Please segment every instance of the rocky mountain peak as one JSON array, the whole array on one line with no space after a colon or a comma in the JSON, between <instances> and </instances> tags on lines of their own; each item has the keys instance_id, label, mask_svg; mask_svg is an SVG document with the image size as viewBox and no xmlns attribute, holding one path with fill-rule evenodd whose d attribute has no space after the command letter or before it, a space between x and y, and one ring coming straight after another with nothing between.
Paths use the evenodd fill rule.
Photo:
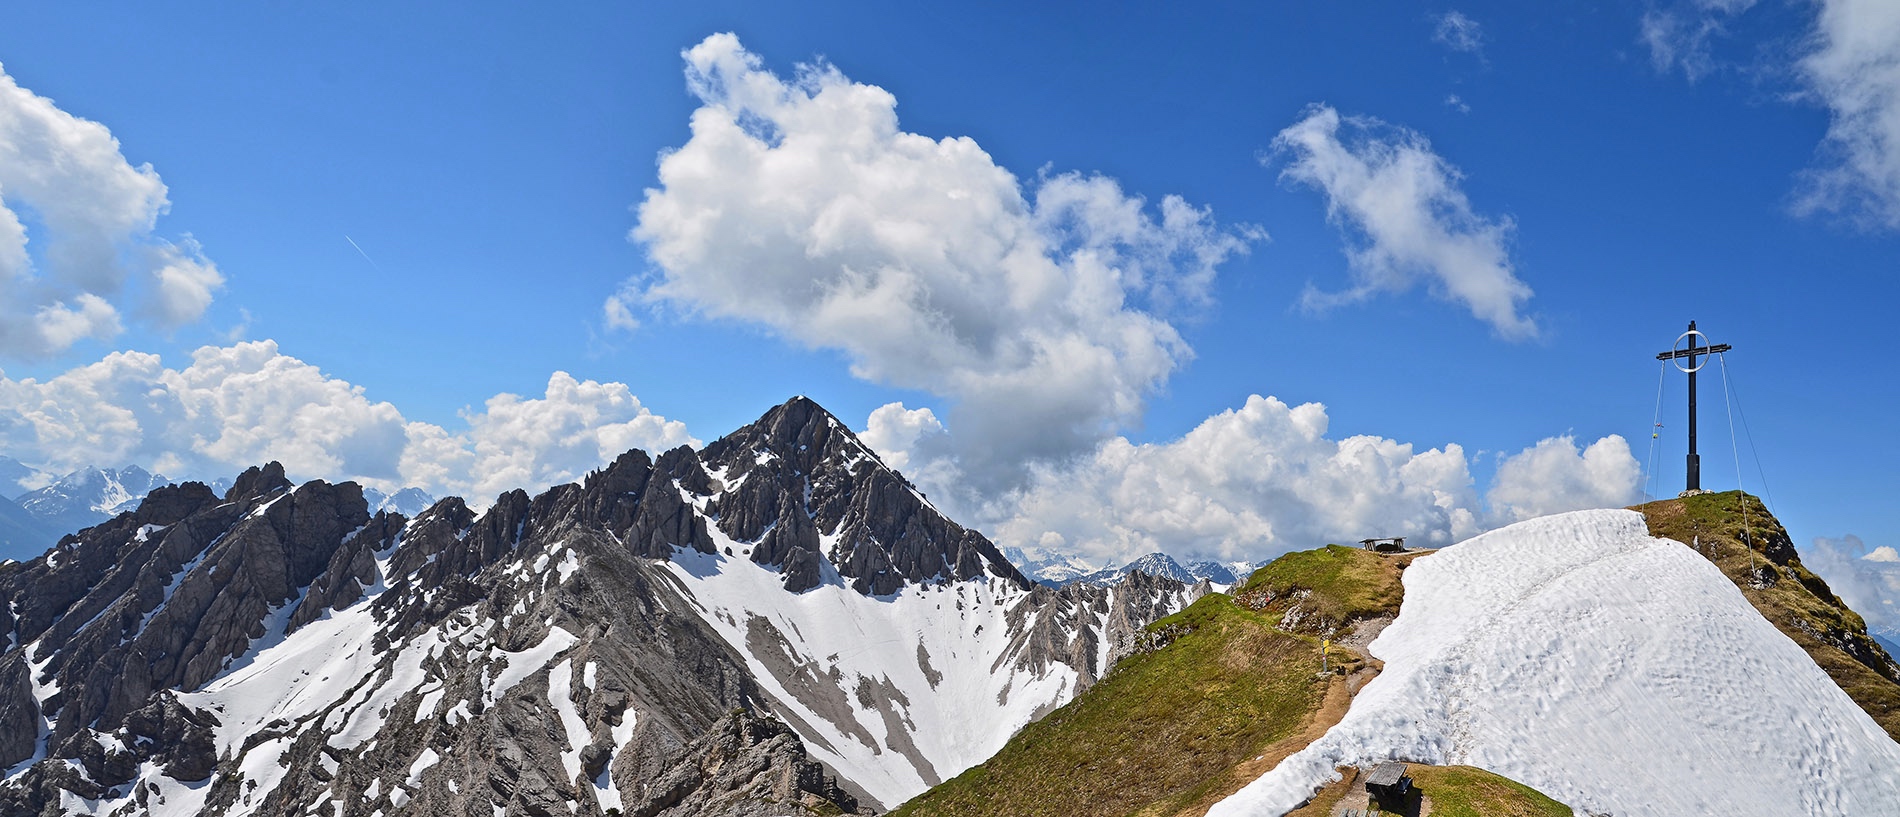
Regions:
<instances>
[{"instance_id":1,"label":"rocky mountain peak","mask_svg":"<svg viewBox=\"0 0 1900 817\"><path fill-rule=\"evenodd\" d=\"M272 461L263 466L251 467L236 478L225 494L225 500L229 502L238 502L263 497L292 487L292 483L287 479L281 462Z\"/></svg>"},{"instance_id":2,"label":"rocky mountain peak","mask_svg":"<svg viewBox=\"0 0 1900 817\"><path fill-rule=\"evenodd\" d=\"M798 593L815 587L834 575L866 595L888 595L907 583L976 579L988 574L1027 588L1031 584L988 539L947 519L908 481L886 465L838 419L809 398L799 396L767 412L759 420L711 443L695 455L695 463L704 466L716 494L705 508L722 532L737 542L750 544L749 557L756 563L779 567L788 589ZM684 455L668 472L679 473L685 466Z\"/></svg>"},{"instance_id":3,"label":"rocky mountain peak","mask_svg":"<svg viewBox=\"0 0 1900 817\"><path fill-rule=\"evenodd\" d=\"M803 396L798 396L770 410L756 421L715 441L700 452L704 461L724 463L740 452L766 454L786 461L795 470L809 473L826 460L859 456L875 456L841 421L813 400Z\"/></svg>"}]
</instances>

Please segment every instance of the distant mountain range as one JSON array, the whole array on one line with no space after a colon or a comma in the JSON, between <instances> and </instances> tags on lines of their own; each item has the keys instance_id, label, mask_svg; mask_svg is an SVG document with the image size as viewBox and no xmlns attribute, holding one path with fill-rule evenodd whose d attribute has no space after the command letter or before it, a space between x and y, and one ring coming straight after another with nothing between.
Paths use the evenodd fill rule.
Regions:
<instances>
[{"instance_id":1,"label":"distant mountain range","mask_svg":"<svg viewBox=\"0 0 1900 817\"><path fill-rule=\"evenodd\" d=\"M1131 573L1137 572L1190 584L1205 580L1214 585L1230 586L1244 580L1258 566L1248 561L1221 562L1212 560L1194 560L1183 563L1164 553L1158 552L1148 554L1118 566L1101 567L1074 556L1058 555L1043 559L1029 558L1023 551L1011 548L1006 553L1012 561L1020 566L1023 572L1038 583L1057 588L1078 583L1108 586L1119 584Z\"/></svg>"},{"instance_id":2,"label":"distant mountain range","mask_svg":"<svg viewBox=\"0 0 1900 817\"><path fill-rule=\"evenodd\" d=\"M134 465L116 469L84 468L65 474L39 489L25 490L18 481L31 478L38 472L12 458L0 457L0 557L27 558L55 545L61 537L107 521L120 514L134 510L153 489L171 484L171 480ZM391 510L413 517L435 502L433 498L419 488L405 488L392 495L366 488L363 493L372 511ZM221 495L230 488L231 480L222 478L210 485L214 493Z\"/></svg>"},{"instance_id":3,"label":"distant mountain range","mask_svg":"<svg viewBox=\"0 0 1900 817\"><path fill-rule=\"evenodd\" d=\"M0 456L0 499L11 500L28 491L23 481L32 479L39 474L36 470L11 457Z\"/></svg>"},{"instance_id":4,"label":"distant mountain range","mask_svg":"<svg viewBox=\"0 0 1900 817\"><path fill-rule=\"evenodd\" d=\"M0 547L8 554L26 555L41 551L57 542L60 536L101 523L122 512L133 509L150 490L169 483L164 477L151 474L135 465L115 470L85 468L63 475L46 486L14 495L0 502ZM31 470L11 459L0 464L0 484L17 485L18 476L11 480L4 478L17 473L32 474Z\"/></svg>"}]
</instances>

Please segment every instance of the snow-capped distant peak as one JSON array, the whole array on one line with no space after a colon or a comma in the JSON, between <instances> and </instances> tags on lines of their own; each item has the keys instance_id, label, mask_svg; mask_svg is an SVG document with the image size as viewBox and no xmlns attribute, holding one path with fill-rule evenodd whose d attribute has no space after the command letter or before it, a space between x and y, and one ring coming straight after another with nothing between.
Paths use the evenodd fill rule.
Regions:
<instances>
[{"instance_id":1,"label":"snow-capped distant peak","mask_svg":"<svg viewBox=\"0 0 1900 817\"><path fill-rule=\"evenodd\" d=\"M365 487L362 491L372 513L378 511L388 511L401 514L406 517L414 518L436 503L436 498L419 488L407 486L391 495L377 489Z\"/></svg>"},{"instance_id":2,"label":"snow-capped distant peak","mask_svg":"<svg viewBox=\"0 0 1900 817\"><path fill-rule=\"evenodd\" d=\"M1138 571L1153 576L1169 578L1188 583L1198 580L1184 569L1181 564L1165 553L1155 552L1138 558L1117 571L1124 576L1129 573Z\"/></svg>"},{"instance_id":3,"label":"snow-capped distant peak","mask_svg":"<svg viewBox=\"0 0 1900 817\"><path fill-rule=\"evenodd\" d=\"M1245 560L1226 562L1211 560L1196 560L1183 563L1183 569L1197 578L1204 578L1215 584L1231 585L1241 583L1256 569L1253 563Z\"/></svg>"},{"instance_id":4,"label":"snow-capped distant peak","mask_svg":"<svg viewBox=\"0 0 1900 817\"><path fill-rule=\"evenodd\" d=\"M1049 586L1058 587L1103 570L1105 566L1071 554L1056 554L1039 558L1030 556L1020 548L1008 548L1003 551L1005 556L1025 574L1038 583Z\"/></svg>"},{"instance_id":5,"label":"snow-capped distant peak","mask_svg":"<svg viewBox=\"0 0 1900 817\"><path fill-rule=\"evenodd\" d=\"M1058 587L1074 583L1109 585L1120 584L1131 572L1141 572L1153 576L1192 584L1204 579L1213 584L1230 586L1243 580L1253 572L1254 564L1246 561L1224 562L1209 560L1196 560L1183 563L1165 553L1153 552L1119 566L1102 566L1071 555L1054 555L1038 559L1026 558L1021 550L1012 549L1006 552L1026 574L1043 584Z\"/></svg>"},{"instance_id":6,"label":"snow-capped distant peak","mask_svg":"<svg viewBox=\"0 0 1900 817\"><path fill-rule=\"evenodd\" d=\"M93 525L135 508L151 490L170 483L165 477L149 473L138 465L116 469L84 468L64 475L45 487L20 495L17 503L32 516L56 531L69 532Z\"/></svg>"},{"instance_id":7,"label":"snow-capped distant peak","mask_svg":"<svg viewBox=\"0 0 1900 817\"><path fill-rule=\"evenodd\" d=\"M0 498L12 500L17 498L27 491L25 484L31 484L33 480L40 472L11 457L0 455Z\"/></svg>"}]
</instances>

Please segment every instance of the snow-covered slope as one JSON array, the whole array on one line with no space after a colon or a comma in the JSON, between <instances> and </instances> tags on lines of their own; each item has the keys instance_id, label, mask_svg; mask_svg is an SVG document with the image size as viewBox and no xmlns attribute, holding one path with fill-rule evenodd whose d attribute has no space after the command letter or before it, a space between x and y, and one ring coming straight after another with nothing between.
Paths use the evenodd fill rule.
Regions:
<instances>
[{"instance_id":1,"label":"snow-covered slope","mask_svg":"<svg viewBox=\"0 0 1900 817\"><path fill-rule=\"evenodd\" d=\"M1517 779L1584 812L1632 817L1692 814L1823 815L1892 813L1900 800L1900 744L1896 744L1798 647L1759 614L1715 567L1681 543L1650 537L1642 514L1606 509L1546 517L1503 528L1418 560L1404 573L1405 597L1400 615L1369 648L1386 665L1333 730L1211 810L1210 817L1285 814L1335 775L1334 767L1390 759L1474 765Z\"/></svg>"},{"instance_id":2,"label":"snow-covered slope","mask_svg":"<svg viewBox=\"0 0 1900 817\"><path fill-rule=\"evenodd\" d=\"M1049 589L1027 590L997 577L933 585L909 585L886 597L857 594L833 576L816 588L795 595L781 590L779 573L746 560L745 545L732 542L715 529L715 553L682 552L666 562L706 621L743 656L753 676L780 705L778 712L805 740L810 753L887 806L894 806L992 756L1022 726L1069 700L1092 679L1062 661L1035 658L1033 633L1050 632L1089 643L1095 654L1082 667L1106 668L1111 661L1113 614L1131 603L1159 603L1152 616L1186 606L1192 589L1179 585L1157 596L1153 587L1077 588L1098 601L1092 604L1038 606L1036 595L1051 596ZM1133 633L1139 622L1121 622L1120 632ZM722 555L730 545L737 557Z\"/></svg>"}]
</instances>

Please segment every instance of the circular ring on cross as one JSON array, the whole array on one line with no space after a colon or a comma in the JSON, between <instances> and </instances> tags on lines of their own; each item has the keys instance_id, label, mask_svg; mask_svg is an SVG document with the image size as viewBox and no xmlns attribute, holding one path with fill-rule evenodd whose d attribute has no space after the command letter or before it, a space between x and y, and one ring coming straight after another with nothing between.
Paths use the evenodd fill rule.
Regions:
<instances>
[{"instance_id":1,"label":"circular ring on cross","mask_svg":"<svg viewBox=\"0 0 1900 817\"><path fill-rule=\"evenodd\" d=\"M1701 347L1706 348L1709 344L1706 335L1697 330L1690 329L1679 336L1672 348L1672 355L1681 353L1679 349L1684 339L1693 336L1702 340ZM1681 357L1672 357L1671 362L1679 371L1686 373L1694 373L1706 366L1708 354L1701 354L1693 367L1685 368L1681 362ZM1691 348L1696 348L1695 341L1691 339Z\"/></svg>"}]
</instances>

